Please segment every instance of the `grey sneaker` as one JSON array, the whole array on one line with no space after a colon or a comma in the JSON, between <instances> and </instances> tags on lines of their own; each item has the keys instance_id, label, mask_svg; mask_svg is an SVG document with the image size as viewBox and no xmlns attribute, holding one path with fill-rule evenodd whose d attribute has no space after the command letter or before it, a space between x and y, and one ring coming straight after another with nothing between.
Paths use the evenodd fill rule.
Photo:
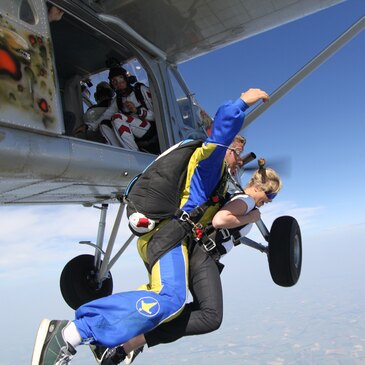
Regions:
<instances>
[{"instance_id":1,"label":"grey sneaker","mask_svg":"<svg viewBox=\"0 0 365 365\"><path fill-rule=\"evenodd\" d=\"M126 357L124 361L127 365L131 364L139 354L143 352L143 348L144 348L143 346L136 349L137 350L132 350Z\"/></svg>"},{"instance_id":2,"label":"grey sneaker","mask_svg":"<svg viewBox=\"0 0 365 365\"><path fill-rule=\"evenodd\" d=\"M64 328L71 322L66 320L61 321L44 319L41 323L38 331L34 348L31 365L66 365L70 363L72 358L76 353L76 350L69 343L64 340L63 333Z\"/></svg>"}]
</instances>

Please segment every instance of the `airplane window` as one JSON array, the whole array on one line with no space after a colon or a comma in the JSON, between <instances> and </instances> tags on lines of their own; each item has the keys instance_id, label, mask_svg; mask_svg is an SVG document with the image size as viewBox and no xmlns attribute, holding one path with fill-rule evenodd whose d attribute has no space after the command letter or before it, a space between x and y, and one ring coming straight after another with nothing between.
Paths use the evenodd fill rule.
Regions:
<instances>
[{"instance_id":1,"label":"airplane window","mask_svg":"<svg viewBox=\"0 0 365 365\"><path fill-rule=\"evenodd\" d=\"M197 103L192 95L187 94L185 90L180 83L179 79L176 77L174 72L170 69L169 70L170 78L175 95L178 107L182 117L183 124L179 130L179 135L180 139L184 139L188 138L199 139L199 138L204 139L211 124L211 119Z\"/></svg>"},{"instance_id":2,"label":"airplane window","mask_svg":"<svg viewBox=\"0 0 365 365\"><path fill-rule=\"evenodd\" d=\"M172 82L172 85L178 105L181 113L184 125L191 128L194 128L194 119L192 113L191 105L189 96L187 95L173 73L169 70L171 82Z\"/></svg>"},{"instance_id":3,"label":"airplane window","mask_svg":"<svg viewBox=\"0 0 365 365\"><path fill-rule=\"evenodd\" d=\"M33 4L28 0L22 0L20 4L19 11L19 18L23 21L29 24L33 25L37 23L37 17L34 10Z\"/></svg>"},{"instance_id":4,"label":"airplane window","mask_svg":"<svg viewBox=\"0 0 365 365\"><path fill-rule=\"evenodd\" d=\"M146 85L147 86L149 86L149 82L147 74L145 70L141 65L138 59L134 58L133 59L126 63L122 65L131 75L135 75L138 81Z\"/></svg>"}]
</instances>

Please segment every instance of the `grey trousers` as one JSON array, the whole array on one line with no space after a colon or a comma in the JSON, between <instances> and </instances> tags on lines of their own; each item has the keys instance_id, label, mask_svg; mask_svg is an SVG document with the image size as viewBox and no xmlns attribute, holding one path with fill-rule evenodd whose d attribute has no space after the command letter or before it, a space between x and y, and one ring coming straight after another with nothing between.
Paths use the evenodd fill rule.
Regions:
<instances>
[{"instance_id":1,"label":"grey trousers","mask_svg":"<svg viewBox=\"0 0 365 365\"><path fill-rule=\"evenodd\" d=\"M151 331L145 334L145 337L148 347L152 347L161 343L168 343L173 342L184 336L198 335L208 333L218 329L220 327L223 317L223 299L220 272L223 265L219 266L214 260L196 244L192 249L189 255L189 288L193 298L193 302L186 304L182 313L176 318L169 322L160 325Z\"/></svg>"}]
</instances>

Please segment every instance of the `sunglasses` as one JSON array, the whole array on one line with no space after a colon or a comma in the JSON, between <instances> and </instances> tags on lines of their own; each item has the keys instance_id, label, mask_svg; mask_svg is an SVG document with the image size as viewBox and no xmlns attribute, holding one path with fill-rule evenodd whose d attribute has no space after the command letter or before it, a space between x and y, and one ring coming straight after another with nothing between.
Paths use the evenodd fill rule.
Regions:
<instances>
[{"instance_id":1,"label":"sunglasses","mask_svg":"<svg viewBox=\"0 0 365 365\"><path fill-rule=\"evenodd\" d=\"M265 192L266 197L270 200L273 200L277 195L278 194L270 191L269 192Z\"/></svg>"}]
</instances>

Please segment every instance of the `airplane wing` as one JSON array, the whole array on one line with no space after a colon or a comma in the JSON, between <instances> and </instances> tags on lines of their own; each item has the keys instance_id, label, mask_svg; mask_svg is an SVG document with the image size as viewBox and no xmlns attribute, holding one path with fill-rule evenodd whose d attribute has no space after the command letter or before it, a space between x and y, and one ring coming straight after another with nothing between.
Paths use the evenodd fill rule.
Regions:
<instances>
[{"instance_id":1,"label":"airplane wing","mask_svg":"<svg viewBox=\"0 0 365 365\"><path fill-rule=\"evenodd\" d=\"M50 40L48 19L44 11L44 1L37 0L35 9L26 6L28 2L17 3L17 7L11 2L0 2L0 10L7 16L0 16L0 78L0 204L77 203L86 205L115 200L116 196L124 191L129 181L152 161L155 156L74 138L65 132L66 121L61 104L75 107L70 110L74 116L83 119L79 111L80 93L76 96L67 85L73 76L87 77L99 70L105 70L105 58L112 49L122 61L134 58L132 50L141 48L146 54L156 90L155 107L159 110L160 120L156 120L159 131L160 144L164 150L184 137L179 120L186 118L185 99L188 108L190 91L182 86L185 98L170 98L175 92L166 80L168 74L154 63L156 55L162 55L161 62L167 59L166 68L172 69L169 63L179 63L336 4L343 0L208 0L55 0L51 2L66 10L63 21L52 23L52 45ZM124 47L121 39L130 41L129 47ZM44 15L38 19L31 11ZM57 80L53 64L54 57L56 62Z\"/></svg>"},{"instance_id":2,"label":"airplane wing","mask_svg":"<svg viewBox=\"0 0 365 365\"><path fill-rule=\"evenodd\" d=\"M127 1L111 0L102 0L96 1L82 0L94 9L97 13L111 16L120 20L122 24L126 24L145 39L166 54L167 59L174 63L180 63L257 34L326 8L343 1L343 0L232 0L225 1L217 0L131 0Z\"/></svg>"},{"instance_id":3,"label":"airplane wing","mask_svg":"<svg viewBox=\"0 0 365 365\"><path fill-rule=\"evenodd\" d=\"M123 193L130 180L154 160L155 156L143 153L69 137L37 134L26 131L13 130L9 128L0 126L1 155L0 164L0 203L8 205L41 204L82 204L86 206L103 202L117 202L117 196Z\"/></svg>"}]
</instances>

